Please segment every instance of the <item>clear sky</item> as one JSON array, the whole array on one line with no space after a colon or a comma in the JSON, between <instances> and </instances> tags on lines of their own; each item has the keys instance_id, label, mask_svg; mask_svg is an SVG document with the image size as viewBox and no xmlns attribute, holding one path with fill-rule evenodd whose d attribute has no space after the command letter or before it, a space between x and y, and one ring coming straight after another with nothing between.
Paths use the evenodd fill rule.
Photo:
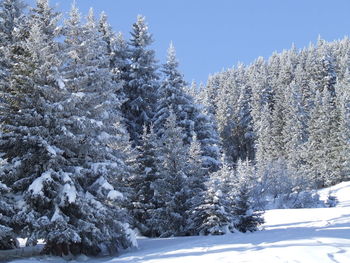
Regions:
<instances>
[{"instance_id":1,"label":"clear sky","mask_svg":"<svg viewBox=\"0 0 350 263\"><path fill-rule=\"evenodd\" d=\"M83 14L87 13L89 7L94 7L96 14L105 10L115 31L122 31L128 38L130 29L138 14L145 15L155 42L153 46L160 62L164 61L168 45L172 40L176 48L181 70L188 81L205 82L209 74L214 73L233 66L240 62L248 64L260 56L268 57L275 51L280 51L290 48L293 42L299 49L317 40L318 35L329 41L342 38L350 33L350 0L171 0L76 0L78 6ZM66 13L71 5L72 0L51 0L51 4L58 3L58 8ZM35 0L26 0L30 3Z\"/></svg>"}]
</instances>

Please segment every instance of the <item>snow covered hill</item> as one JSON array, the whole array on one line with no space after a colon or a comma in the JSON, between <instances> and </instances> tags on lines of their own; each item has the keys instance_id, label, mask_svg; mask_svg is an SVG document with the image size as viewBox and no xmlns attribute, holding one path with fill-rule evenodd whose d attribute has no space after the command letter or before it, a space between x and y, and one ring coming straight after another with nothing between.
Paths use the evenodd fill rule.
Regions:
<instances>
[{"instance_id":1,"label":"snow covered hill","mask_svg":"<svg viewBox=\"0 0 350 263\"><path fill-rule=\"evenodd\" d=\"M330 190L340 200L336 208L291 209L271 210L266 212L265 217L266 222L264 226L265 230L253 233L243 234L238 233L221 236L184 237L161 239L139 239L139 248L125 253L116 258L90 259L83 257L76 261L116 263L208 263L218 262L222 263L257 262L279 263L284 262L322 263L331 262L346 263L350 262L350 182L345 182L331 188L320 191L321 198L326 198ZM13 261L17 263L32 262L65 262L61 259L49 258L34 259Z\"/></svg>"}]
</instances>

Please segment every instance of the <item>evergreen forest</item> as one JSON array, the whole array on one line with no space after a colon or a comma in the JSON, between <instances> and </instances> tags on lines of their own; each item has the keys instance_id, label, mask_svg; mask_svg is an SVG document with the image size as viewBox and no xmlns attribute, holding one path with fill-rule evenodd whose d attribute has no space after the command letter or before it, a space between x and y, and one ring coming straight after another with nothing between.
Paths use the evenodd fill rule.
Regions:
<instances>
[{"instance_id":1,"label":"evergreen forest","mask_svg":"<svg viewBox=\"0 0 350 263\"><path fill-rule=\"evenodd\" d=\"M49 0L36 0L34 7L29 7L21 0L0 0L0 250L18 248L18 238L25 238L27 246L35 246L39 240L44 240L43 253L57 256L74 255L112 255L130 247L136 246L136 235L161 238L174 236L221 235L231 232L255 232L263 222L263 211L271 205L281 208L295 208L310 207L319 201L313 190L334 185L350 179L350 40L346 38L331 42L319 38L316 43L302 49L294 47L272 55L267 59L260 57L249 65L241 64L210 76L206 84L187 83L179 68L174 45L170 42L165 64L160 64L152 47L153 37L144 16L138 16L130 31L130 39L125 39L122 33L116 33L109 23L107 13L95 14L92 8L88 14L81 14L75 3L66 17L52 7Z\"/></svg>"}]
</instances>

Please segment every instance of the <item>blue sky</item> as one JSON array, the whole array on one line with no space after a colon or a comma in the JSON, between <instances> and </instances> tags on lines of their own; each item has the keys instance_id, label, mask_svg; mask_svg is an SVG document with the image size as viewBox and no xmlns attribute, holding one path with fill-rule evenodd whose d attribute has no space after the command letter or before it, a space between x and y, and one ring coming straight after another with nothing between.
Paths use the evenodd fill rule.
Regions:
<instances>
[{"instance_id":1,"label":"blue sky","mask_svg":"<svg viewBox=\"0 0 350 263\"><path fill-rule=\"evenodd\" d=\"M155 42L153 46L160 62L164 61L168 45L172 40L176 48L181 70L188 81L206 82L209 73L214 73L233 66L240 62L247 64L251 63L259 56L269 57L272 52L290 48L293 42L299 49L317 40L318 35L329 41L342 38L350 33L350 0L344 0L188 0L76 0L81 12L86 14L90 6L95 8L96 14L105 10L115 31L121 31L128 37L129 32L138 14L145 15ZM51 4L57 3L60 10L64 12L68 12L72 0L51 0Z\"/></svg>"}]
</instances>

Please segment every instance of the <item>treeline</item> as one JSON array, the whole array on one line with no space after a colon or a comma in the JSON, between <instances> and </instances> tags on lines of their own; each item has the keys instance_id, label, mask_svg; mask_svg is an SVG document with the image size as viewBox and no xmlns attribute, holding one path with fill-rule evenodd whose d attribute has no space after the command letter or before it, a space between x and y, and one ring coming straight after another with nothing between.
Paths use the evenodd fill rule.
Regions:
<instances>
[{"instance_id":1,"label":"treeline","mask_svg":"<svg viewBox=\"0 0 350 263\"><path fill-rule=\"evenodd\" d=\"M344 180L349 180L350 157L349 150L349 134L350 120L349 116L350 84L349 64L350 66L350 39L345 39L328 43L324 39L319 39L316 44L300 50L293 47L280 53L275 53L267 60L259 58L249 66L241 65L214 75L210 77L206 86L201 88L196 100L206 106L207 114L214 116L216 121L224 152L228 162L234 164L241 159L251 161L261 182L265 182L264 192L276 197L280 194L333 185ZM191 94L198 94L197 88L193 84Z\"/></svg>"},{"instance_id":2,"label":"treeline","mask_svg":"<svg viewBox=\"0 0 350 263\"><path fill-rule=\"evenodd\" d=\"M262 221L260 213L253 211L256 174L248 162L241 162L240 169L234 170L220 161L221 156L220 141L212 113L206 113L207 109L197 104L185 88L187 84L179 71L174 47L170 45L166 63L159 68L153 50L149 47L153 40L143 16L139 16L132 27L130 40L125 40L122 35L114 33L104 13L96 20L92 8L84 20L74 4L68 17L63 19L61 14L50 7L48 0L37 0L35 7L27 8L22 0L1 0L0 5L0 148L1 157L0 178L0 249L10 249L18 246L17 238L27 238L27 246L34 246L40 238L45 241L44 253L58 255L78 254L83 253L88 255L111 254L136 244L131 227L148 237L165 237L177 235L223 234L229 231L254 231Z\"/></svg>"}]
</instances>

